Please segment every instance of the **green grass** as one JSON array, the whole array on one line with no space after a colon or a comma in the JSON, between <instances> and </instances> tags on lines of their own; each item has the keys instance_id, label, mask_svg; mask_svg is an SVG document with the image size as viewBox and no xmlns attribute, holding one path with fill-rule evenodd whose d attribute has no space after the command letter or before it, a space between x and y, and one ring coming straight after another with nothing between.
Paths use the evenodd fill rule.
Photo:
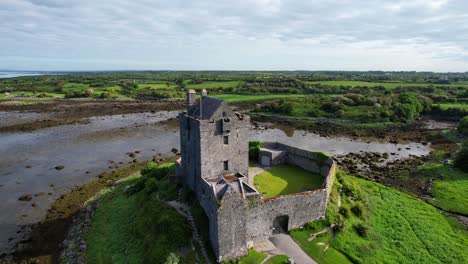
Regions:
<instances>
[{"instance_id":1,"label":"green grass","mask_svg":"<svg viewBox=\"0 0 468 264\"><path fill-rule=\"evenodd\" d=\"M446 110L450 108L460 109L467 110L468 110L468 104L458 103L448 103L444 104L435 104L436 106L440 106L442 110Z\"/></svg>"},{"instance_id":2,"label":"green grass","mask_svg":"<svg viewBox=\"0 0 468 264\"><path fill-rule=\"evenodd\" d=\"M375 82L353 81L309 81L305 83L312 84L316 84L318 83L326 85L337 86L349 86L353 87L358 86L366 86L371 87L382 86L388 89L394 89L401 86L402 87L426 87L430 85L436 86L455 87L461 86L466 87L468 87L468 85L466 84L441 84L419 83L411 83L389 82Z\"/></svg>"},{"instance_id":3,"label":"green grass","mask_svg":"<svg viewBox=\"0 0 468 264\"><path fill-rule=\"evenodd\" d=\"M323 254L323 250L330 241L331 237L331 232L327 232L318 236L318 237L309 243L308 239L311 233L310 231L305 231L297 230L291 232L291 235L294 239L302 248L305 252L320 264L333 264L338 263L343 264L352 263L347 258L347 257L335 249L331 247Z\"/></svg>"},{"instance_id":4,"label":"green grass","mask_svg":"<svg viewBox=\"0 0 468 264\"><path fill-rule=\"evenodd\" d=\"M255 251L256 250L250 249L249 250L248 255L245 256L239 259L237 263L240 264L258 264L262 262L267 256L267 254Z\"/></svg>"},{"instance_id":5,"label":"green grass","mask_svg":"<svg viewBox=\"0 0 468 264\"><path fill-rule=\"evenodd\" d=\"M193 89L205 89L224 88L231 88L229 87L235 88L238 86L239 82L240 81L225 81L221 82L204 82L200 84L186 84L186 88Z\"/></svg>"},{"instance_id":6,"label":"green grass","mask_svg":"<svg viewBox=\"0 0 468 264\"><path fill-rule=\"evenodd\" d=\"M317 174L312 173L296 166L284 165L280 165L273 167L267 171L254 177L254 184L258 191L261 192L264 198L268 198L300 192L308 190L321 188L323 181L323 177Z\"/></svg>"},{"instance_id":7,"label":"green grass","mask_svg":"<svg viewBox=\"0 0 468 264\"><path fill-rule=\"evenodd\" d=\"M289 259L289 257L285 255L278 255L269 259L266 263L267 264L287 264Z\"/></svg>"},{"instance_id":8,"label":"green grass","mask_svg":"<svg viewBox=\"0 0 468 264\"><path fill-rule=\"evenodd\" d=\"M465 232L461 231L453 225L435 207L409 195L373 182L346 175L340 172L338 177L345 187L343 193L343 206L351 207L358 199L365 205L364 216L358 217L352 214L344 218L344 226L337 234L331 246L334 250L338 251L353 262L360 263L468 263L468 238ZM317 255L313 243L305 241L311 231L299 231L291 233L306 252L313 257ZM358 223L362 223L368 226L367 236L360 237L353 227ZM319 263L342 263L325 254ZM337 199L333 198L329 203L336 203ZM327 218L331 212L327 209ZM337 195L336 191L331 195Z\"/></svg>"},{"instance_id":9,"label":"green grass","mask_svg":"<svg viewBox=\"0 0 468 264\"><path fill-rule=\"evenodd\" d=\"M226 102L230 103L241 102L263 101L271 99L292 98L304 97L307 95L295 94L279 94L257 95L250 95L228 94L223 94L221 95L211 95L212 97L222 99Z\"/></svg>"},{"instance_id":10,"label":"green grass","mask_svg":"<svg viewBox=\"0 0 468 264\"><path fill-rule=\"evenodd\" d=\"M418 170L423 176L434 178L432 189L433 198L429 198L428 202L446 211L468 215L468 192L468 173L465 173L457 169L450 165L433 162L431 163L427 163L419 167ZM442 179L438 178L442 175Z\"/></svg>"},{"instance_id":11,"label":"green grass","mask_svg":"<svg viewBox=\"0 0 468 264\"><path fill-rule=\"evenodd\" d=\"M138 182L139 178L133 178L120 182L116 188L106 193L100 198L100 204L86 234L86 241L88 248L86 252L86 259L88 263L164 263L167 256L172 252L178 254L180 248L189 246L191 231L186 219L178 214L173 208L158 200L156 195L149 195L146 190L130 195L126 194L123 190L125 186ZM186 256L181 258L182 263L191 263L195 260L193 250Z\"/></svg>"}]
</instances>

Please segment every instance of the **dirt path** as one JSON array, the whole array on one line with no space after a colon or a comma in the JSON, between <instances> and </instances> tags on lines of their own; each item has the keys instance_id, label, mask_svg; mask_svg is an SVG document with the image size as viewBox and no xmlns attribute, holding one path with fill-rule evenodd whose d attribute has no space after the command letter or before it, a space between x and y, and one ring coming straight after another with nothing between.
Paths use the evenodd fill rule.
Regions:
<instances>
[{"instance_id":1,"label":"dirt path","mask_svg":"<svg viewBox=\"0 0 468 264\"><path fill-rule=\"evenodd\" d=\"M193 217L190 211L190 207L187 205L174 200L175 201L170 201L166 203L176 209L178 213L185 217L189 222L190 225L192 229L192 238L199 244L203 257L205 260L204 264L205 263L211 264L209 263L211 263L206 250L198 232L198 230Z\"/></svg>"}]
</instances>

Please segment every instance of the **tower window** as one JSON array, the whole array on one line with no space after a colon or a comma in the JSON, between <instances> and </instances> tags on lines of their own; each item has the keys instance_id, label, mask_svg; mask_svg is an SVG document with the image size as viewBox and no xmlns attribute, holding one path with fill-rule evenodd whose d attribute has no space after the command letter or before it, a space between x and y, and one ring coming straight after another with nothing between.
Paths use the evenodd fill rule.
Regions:
<instances>
[{"instance_id":1,"label":"tower window","mask_svg":"<svg viewBox=\"0 0 468 264\"><path fill-rule=\"evenodd\" d=\"M229 161L223 161L224 169L225 170L227 170L225 171L229 170Z\"/></svg>"},{"instance_id":2,"label":"tower window","mask_svg":"<svg viewBox=\"0 0 468 264\"><path fill-rule=\"evenodd\" d=\"M225 135L227 136L223 136L223 140L225 145L229 144L229 136Z\"/></svg>"}]
</instances>

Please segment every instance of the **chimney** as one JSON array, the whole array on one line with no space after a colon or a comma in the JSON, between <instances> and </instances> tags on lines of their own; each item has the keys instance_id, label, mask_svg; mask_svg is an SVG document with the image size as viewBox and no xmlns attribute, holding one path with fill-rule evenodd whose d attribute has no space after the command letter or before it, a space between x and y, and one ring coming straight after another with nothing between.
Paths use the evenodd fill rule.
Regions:
<instances>
[{"instance_id":1,"label":"chimney","mask_svg":"<svg viewBox=\"0 0 468 264\"><path fill-rule=\"evenodd\" d=\"M187 96L186 99L187 113L189 113L189 108L195 104L196 100L196 94L195 90L191 89L188 89L186 95Z\"/></svg>"},{"instance_id":2,"label":"chimney","mask_svg":"<svg viewBox=\"0 0 468 264\"><path fill-rule=\"evenodd\" d=\"M207 90L206 89L202 89L201 94L202 97L206 97L207 95Z\"/></svg>"}]
</instances>

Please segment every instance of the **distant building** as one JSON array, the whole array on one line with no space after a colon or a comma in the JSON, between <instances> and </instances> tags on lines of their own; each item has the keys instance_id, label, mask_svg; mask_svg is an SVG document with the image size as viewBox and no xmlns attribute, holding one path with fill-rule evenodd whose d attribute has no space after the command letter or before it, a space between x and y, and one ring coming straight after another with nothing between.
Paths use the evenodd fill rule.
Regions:
<instances>
[{"instance_id":1,"label":"distant building","mask_svg":"<svg viewBox=\"0 0 468 264\"><path fill-rule=\"evenodd\" d=\"M232 111L226 103L219 99L207 97L205 89L197 100L195 90L187 90L187 110L179 115L180 128L181 156L176 165L176 181L184 185L194 191L209 220L211 245L218 261L240 257L248 253L248 247L252 246L253 242L267 239L273 235L300 227L306 223L324 217L327 201L331 188L335 165L332 159L307 151L276 143L266 143L260 153L260 160L265 165L289 163L320 174L325 178L322 189L308 191L266 199L249 183L248 166L248 134L250 123L250 117Z\"/></svg>"}]
</instances>

